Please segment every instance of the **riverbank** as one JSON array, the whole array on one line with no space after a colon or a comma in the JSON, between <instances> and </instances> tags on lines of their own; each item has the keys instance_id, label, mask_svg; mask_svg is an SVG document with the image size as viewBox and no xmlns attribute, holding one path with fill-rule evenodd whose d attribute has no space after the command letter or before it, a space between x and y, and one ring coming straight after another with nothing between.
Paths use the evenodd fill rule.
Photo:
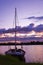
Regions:
<instances>
[{"instance_id":1,"label":"riverbank","mask_svg":"<svg viewBox=\"0 0 43 65\"><path fill-rule=\"evenodd\" d=\"M34 42L36 41L30 41L32 42L28 42L16 43L17 46L18 45L43 45L43 42L38 42L40 41ZM2 42L4 43L0 43L0 45L15 45L15 43L11 42L9 42L6 44L6 42Z\"/></svg>"},{"instance_id":2,"label":"riverbank","mask_svg":"<svg viewBox=\"0 0 43 65\"><path fill-rule=\"evenodd\" d=\"M37 63L26 63L22 61L21 62L18 58L6 55L0 55L0 65L43 65L43 64Z\"/></svg>"}]
</instances>

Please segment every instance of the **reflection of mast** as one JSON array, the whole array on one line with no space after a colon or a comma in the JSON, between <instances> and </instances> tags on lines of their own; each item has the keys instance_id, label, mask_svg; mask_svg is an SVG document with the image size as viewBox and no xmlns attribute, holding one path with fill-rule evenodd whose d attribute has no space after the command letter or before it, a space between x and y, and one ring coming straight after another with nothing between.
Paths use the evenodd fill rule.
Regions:
<instances>
[{"instance_id":1,"label":"reflection of mast","mask_svg":"<svg viewBox=\"0 0 43 65\"><path fill-rule=\"evenodd\" d=\"M23 49L23 45L21 45L21 49Z\"/></svg>"}]
</instances>

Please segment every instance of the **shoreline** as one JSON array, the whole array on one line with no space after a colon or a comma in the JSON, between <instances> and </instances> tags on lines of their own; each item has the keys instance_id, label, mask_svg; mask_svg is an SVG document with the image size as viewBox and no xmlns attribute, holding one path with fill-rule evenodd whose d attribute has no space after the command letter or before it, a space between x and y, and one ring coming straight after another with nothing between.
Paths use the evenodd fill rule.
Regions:
<instances>
[{"instance_id":1,"label":"shoreline","mask_svg":"<svg viewBox=\"0 0 43 65\"><path fill-rule=\"evenodd\" d=\"M0 65L16 65L14 64L19 65L43 65L43 63L28 63L21 61L16 57L13 57L9 55L0 55Z\"/></svg>"}]
</instances>

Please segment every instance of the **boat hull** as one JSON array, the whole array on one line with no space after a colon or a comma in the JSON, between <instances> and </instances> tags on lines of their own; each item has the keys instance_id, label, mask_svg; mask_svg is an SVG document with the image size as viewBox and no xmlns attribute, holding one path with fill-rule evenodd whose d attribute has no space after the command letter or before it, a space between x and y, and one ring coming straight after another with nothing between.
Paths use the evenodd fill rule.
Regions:
<instances>
[{"instance_id":1,"label":"boat hull","mask_svg":"<svg viewBox=\"0 0 43 65\"><path fill-rule=\"evenodd\" d=\"M10 55L16 57L18 57L20 60L25 61L25 56L24 58L25 54L25 51L21 49L17 49L15 52L15 49L11 49L5 52L6 55Z\"/></svg>"}]
</instances>

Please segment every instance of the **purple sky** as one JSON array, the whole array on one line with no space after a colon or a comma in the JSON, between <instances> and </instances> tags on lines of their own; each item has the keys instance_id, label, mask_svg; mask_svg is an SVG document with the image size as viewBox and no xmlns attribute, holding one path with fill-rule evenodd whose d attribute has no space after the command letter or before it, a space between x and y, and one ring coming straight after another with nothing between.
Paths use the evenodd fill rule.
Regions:
<instances>
[{"instance_id":1,"label":"purple sky","mask_svg":"<svg viewBox=\"0 0 43 65\"><path fill-rule=\"evenodd\" d=\"M42 24L43 24L42 20L41 19L41 24L39 20L33 20L35 19L29 20L31 19L26 19L24 18L33 17L31 16L39 17L43 16L43 0L0 0L0 28L12 28L13 26L14 17L15 13L15 6L17 9L17 20L19 21L16 21L20 23L18 24L22 26L26 26L30 24L31 22L35 24L35 25ZM24 25L24 24L25 24L26 25Z\"/></svg>"},{"instance_id":2,"label":"purple sky","mask_svg":"<svg viewBox=\"0 0 43 65\"><path fill-rule=\"evenodd\" d=\"M17 8L17 26L19 24L19 26L23 27L24 29L23 30L25 30L26 33L26 28L29 28L29 30L27 30L29 32L29 30L33 31L32 30L34 30L35 32L37 32L37 35L40 35L39 32L42 32L42 40L43 40L43 0L0 0L0 30L2 28L8 29L8 28L13 28L13 20L15 22L15 20L14 20L14 15L15 15L15 8ZM30 26L30 24L33 24L34 27L33 28ZM38 39L38 40L40 40ZM24 27L25 26L25 27ZM29 27L30 27L30 28ZM32 30L31 29L32 29ZM23 33L23 32L22 32ZM35 34L36 34L36 33ZM32 36L33 37L33 36ZM35 39L36 39L36 38Z\"/></svg>"}]
</instances>

